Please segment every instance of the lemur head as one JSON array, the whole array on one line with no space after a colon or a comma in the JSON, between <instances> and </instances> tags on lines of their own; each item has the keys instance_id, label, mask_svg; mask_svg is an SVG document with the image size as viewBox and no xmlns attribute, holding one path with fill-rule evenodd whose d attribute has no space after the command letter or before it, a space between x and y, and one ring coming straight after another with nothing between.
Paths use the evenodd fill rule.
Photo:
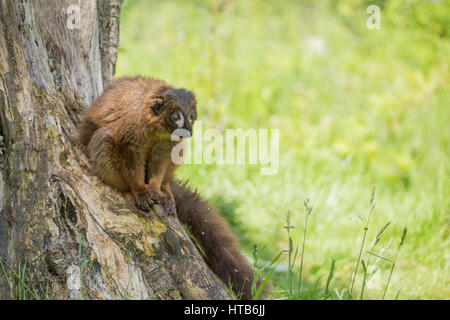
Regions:
<instances>
[{"instance_id":1,"label":"lemur head","mask_svg":"<svg viewBox=\"0 0 450 320\"><path fill-rule=\"evenodd\" d=\"M193 92L184 89L164 88L156 95L155 102L152 107L154 113L159 116L164 120L167 131L171 133L178 129L183 129L188 136L192 136L192 126L197 117L196 106L196 100Z\"/></svg>"}]
</instances>

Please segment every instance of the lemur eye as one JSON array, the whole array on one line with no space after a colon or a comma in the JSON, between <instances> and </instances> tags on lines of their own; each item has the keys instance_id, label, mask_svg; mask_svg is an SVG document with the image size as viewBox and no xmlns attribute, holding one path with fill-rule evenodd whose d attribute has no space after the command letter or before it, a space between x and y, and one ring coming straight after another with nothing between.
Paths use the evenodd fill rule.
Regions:
<instances>
[{"instance_id":1,"label":"lemur eye","mask_svg":"<svg viewBox=\"0 0 450 320\"><path fill-rule=\"evenodd\" d=\"M176 121L180 120L181 116L178 112L172 114L172 118L175 122Z\"/></svg>"},{"instance_id":2,"label":"lemur eye","mask_svg":"<svg viewBox=\"0 0 450 320\"><path fill-rule=\"evenodd\" d=\"M190 122L191 122L195 120L195 115L196 117L195 112L191 112L189 115L189 118Z\"/></svg>"},{"instance_id":3,"label":"lemur eye","mask_svg":"<svg viewBox=\"0 0 450 320\"><path fill-rule=\"evenodd\" d=\"M172 121L179 127L182 127L184 124L184 117L182 113L178 111L177 111L173 113L172 112L171 117Z\"/></svg>"}]
</instances>

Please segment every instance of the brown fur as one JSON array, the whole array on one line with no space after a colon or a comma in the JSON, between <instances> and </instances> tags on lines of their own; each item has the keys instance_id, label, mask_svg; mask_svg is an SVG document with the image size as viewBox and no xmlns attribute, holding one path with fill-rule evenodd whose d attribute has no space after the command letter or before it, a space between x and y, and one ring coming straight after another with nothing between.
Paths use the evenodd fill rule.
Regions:
<instances>
[{"instance_id":1,"label":"brown fur","mask_svg":"<svg viewBox=\"0 0 450 320\"><path fill-rule=\"evenodd\" d=\"M171 151L176 142L171 141L170 137L174 129L173 123L169 120L172 113L180 109L186 115L196 111L196 101L193 93L183 89L175 89L162 81L141 77L116 79L82 116L82 121L79 127L79 139L86 148L93 172L106 183L127 194L127 198L132 198L139 209L149 211L153 203L162 203L171 212L176 212L180 221L186 224L205 252L207 263L226 285L230 282L233 290L241 299L251 299L252 269L239 251L237 241L224 221L207 201L200 198L196 192L192 192L185 185L172 181L177 166L171 160ZM185 127L190 130L192 122L186 121Z\"/></svg>"},{"instance_id":2,"label":"brown fur","mask_svg":"<svg viewBox=\"0 0 450 320\"><path fill-rule=\"evenodd\" d=\"M155 202L159 202L169 206L173 205L173 197L170 187L170 183L177 166L171 161L170 154L173 146L177 143L169 139L174 128L167 124L167 118L174 109L178 108L182 110L195 109L196 105L195 98L191 92L183 91L190 99L182 99L172 94L175 89L158 80L140 77L134 78L122 78L113 82L93 104L82 117L82 121L79 127L80 140L86 147L87 152L93 171L106 183L121 191L130 192L134 199L138 208L148 211Z\"/></svg>"},{"instance_id":3,"label":"brown fur","mask_svg":"<svg viewBox=\"0 0 450 320\"><path fill-rule=\"evenodd\" d=\"M192 191L188 188L186 183L181 183L176 181L172 181L171 185L175 198L177 215L180 221L186 225L204 250L206 260L211 269L220 277L225 284L231 284L232 289L238 298L245 300L252 300L251 290L253 279L253 271L246 259L238 250L238 242L235 236L231 232L226 222L218 213L216 208L207 201L201 198L197 191ZM264 291L264 296L269 291L268 287ZM257 288L261 284L259 280Z\"/></svg>"}]
</instances>

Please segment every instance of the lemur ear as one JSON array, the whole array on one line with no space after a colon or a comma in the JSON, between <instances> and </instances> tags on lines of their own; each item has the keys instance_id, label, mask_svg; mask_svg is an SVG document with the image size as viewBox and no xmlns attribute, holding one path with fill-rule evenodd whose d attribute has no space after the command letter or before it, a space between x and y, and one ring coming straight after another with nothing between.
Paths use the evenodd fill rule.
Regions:
<instances>
[{"instance_id":1,"label":"lemur ear","mask_svg":"<svg viewBox=\"0 0 450 320\"><path fill-rule=\"evenodd\" d=\"M153 102L152 107L153 111L157 114L160 114L165 107L167 102L170 98L171 92L171 90L164 90L166 91L159 92L154 98L154 104Z\"/></svg>"},{"instance_id":2,"label":"lemur ear","mask_svg":"<svg viewBox=\"0 0 450 320\"><path fill-rule=\"evenodd\" d=\"M160 114L164 108L165 103L165 99L163 97L159 96L156 96L154 100L152 105L151 106L152 110L156 113L154 114Z\"/></svg>"}]
</instances>

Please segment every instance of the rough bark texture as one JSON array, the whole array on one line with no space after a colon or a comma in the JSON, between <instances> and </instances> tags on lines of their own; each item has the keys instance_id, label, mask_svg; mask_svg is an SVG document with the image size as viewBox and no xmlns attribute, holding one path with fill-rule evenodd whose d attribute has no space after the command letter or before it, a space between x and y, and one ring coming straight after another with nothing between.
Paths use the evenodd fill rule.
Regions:
<instances>
[{"instance_id":1,"label":"rough bark texture","mask_svg":"<svg viewBox=\"0 0 450 320\"><path fill-rule=\"evenodd\" d=\"M16 298L24 291L29 298L85 299L225 299L229 298L222 285L208 268L176 218L170 218L158 207L146 217L130 212L121 195L102 183L89 172L89 165L78 141L76 127L79 113L99 94L112 77L117 55L119 26L120 0L88 1L48 0L0 0L0 258L0 298L7 299ZM79 17L70 6L75 4L81 8Z\"/></svg>"}]
</instances>

